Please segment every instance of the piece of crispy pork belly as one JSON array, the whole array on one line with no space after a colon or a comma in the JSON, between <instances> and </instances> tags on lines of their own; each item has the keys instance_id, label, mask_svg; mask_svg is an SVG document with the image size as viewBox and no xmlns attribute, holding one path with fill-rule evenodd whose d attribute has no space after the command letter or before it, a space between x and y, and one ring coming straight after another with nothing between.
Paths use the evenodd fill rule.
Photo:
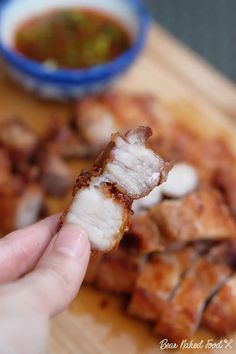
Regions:
<instances>
[{"instance_id":1,"label":"piece of crispy pork belly","mask_svg":"<svg viewBox=\"0 0 236 354\"><path fill-rule=\"evenodd\" d=\"M155 187L165 179L170 166L150 148L146 144L148 138L151 134L151 129L146 127L140 127L135 130L130 130L123 136L118 133L112 136L111 141L95 163L92 173L82 173L77 180L74 190L72 203L62 218L62 222L75 223L84 228L87 232L93 249L98 249L102 251L107 251L112 249L117 246L122 236L128 225L131 214L131 208L133 200L145 196Z\"/></svg>"},{"instance_id":2,"label":"piece of crispy pork belly","mask_svg":"<svg viewBox=\"0 0 236 354\"><path fill-rule=\"evenodd\" d=\"M130 303L129 302L128 312L134 316L146 320L157 321L160 317L162 312L163 306L171 297L183 274L193 263L197 256L197 250L191 247L186 247L185 249L172 253L155 254L144 266L137 279Z\"/></svg>"},{"instance_id":3,"label":"piece of crispy pork belly","mask_svg":"<svg viewBox=\"0 0 236 354\"><path fill-rule=\"evenodd\" d=\"M15 229L18 229L29 225L34 223L38 220L43 204L43 193L42 189L39 185L35 183L31 183L26 185L18 178L12 178L8 183L3 186L0 191L0 230L5 233L7 233Z\"/></svg>"},{"instance_id":4,"label":"piece of crispy pork belly","mask_svg":"<svg viewBox=\"0 0 236 354\"><path fill-rule=\"evenodd\" d=\"M183 278L171 300L167 303L163 305L163 310L161 318L156 324L155 331L163 337L178 343L187 338L191 337L199 327L204 309L208 300L221 286L231 274L231 269L223 263L217 263L210 259L206 256L202 256L197 260Z\"/></svg>"},{"instance_id":5,"label":"piece of crispy pork belly","mask_svg":"<svg viewBox=\"0 0 236 354\"><path fill-rule=\"evenodd\" d=\"M202 322L205 326L209 328L219 335L221 336L226 335L233 331L235 331L236 327L236 277L235 275L228 280L221 288L213 297L209 303L207 307L203 316Z\"/></svg>"},{"instance_id":6,"label":"piece of crispy pork belly","mask_svg":"<svg viewBox=\"0 0 236 354\"><path fill-rule=\"evenodd\" d=\"M210 188L208 189L202 189L192 193L185 197L179 200L166 200L155 207L151 209L151 214L156 221L164 238L169 242L182 241L192 241L204 239L214 240L229 239L234 239L236 236L236 225L227 205L224 202L220 193L216 190Z\"/></svg>"},{"instance_id":7,"label":"piece of crispy pork belly","mask_svg":"<svg viewBox=\"0 0 236 354\"><path fill-rule=\"evenodd\" d=\"M118 293L130 293L132 292L138 275L144 261L144 258L130 255L130 254L120 249L115 252L108 253L104 255L98 267L97 274L95 280L97 287L103 290Z\"/></svg>"},{"instance_id":8,"label":"piece of crispy pork belly","mask_svg":"<svg viewBox=\"0 0 236 354\"><path fill-rule=\"evenodd\" d=\"M155 251L162 251L163 249L162 239L158 228L156 224L148 212L136 215L133 215L130 222L129 230L125 234L121 242L121 247L133 254L147 254L151 253Z\"/></svg>"},{"instance_id":9,"label":"piece of crispy pork belly","mask_svg":"<svg viewBox=\"0 0 236 354\"><path fill-rule=\"evenodd\" d=\"M200 144L198 136L189 130L184 126L178 123L170 123L168 124L162 124L158 130L158 134L151 139L151 143L155 150L163 156L167 160L171 161L173 160L179 162L186 162L190 163L195 164L195 156L198 156L198 152Z\"/></svg>"},{"instance_id":10,"label":"piece of crispy pork belly","mask_svg":"<svg viewBox=\"0 0 236 354\"><path fill-rule=\"evenodd\" d=\"M95 96L89 96L77 102L75 111L76 115L76 125L81 136L90 148L92 154L96 153L104 147L110 139L111 134L117 131L123 132L137 125L146 125L150 126L154 125L155 120L152 116L151 101L155 100L149 96L130 95L130 94L118 92L113 92Z\"/></svg>"},{"instance_id":11,"label":"piece of crispy pork belly","mask_svg":"<svg viewBox=\"0 0 236 354\"><path fill-rule=\"evenodd\" d=\"M0 143L6 148L10 155L13 162L15 163L16 167L19 166L33 156L34 153L38 144L38 137L36 133L35 133L21 121L18 119L14 118L5 121L1 123L0 128Z\"/></svg>"},{"instance_id":12,"label":"piece of crispy pork belly","mask_svg":"<svg viewBox=\"0 0 236 354\"><path fill-rule=\"evenodd\" d=\"M76 129L71 126L70 122L66 122L66 121L57 116L53 116L50 120L43 140L44 146L46 146L58 153L62 158L67 159L81 158L88 157L89 153L89 147L83 142Z\"/></svg>"}]
</instances>

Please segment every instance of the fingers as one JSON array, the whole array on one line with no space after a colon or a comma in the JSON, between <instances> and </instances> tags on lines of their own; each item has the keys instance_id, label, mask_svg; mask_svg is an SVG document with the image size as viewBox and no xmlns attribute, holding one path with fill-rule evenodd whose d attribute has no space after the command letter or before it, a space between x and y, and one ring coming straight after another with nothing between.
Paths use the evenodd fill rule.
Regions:
<instances>
[{"instance_id":1,"label":"fingers","mask_svg":"<svg viewBox=\"0 0 236 354\"><path fill-rule=\"evenodd\" d=\"M32 269L36 264L48 245L51 239L55 234L59 220L59 214L57 214L33 225L11 233L2 239L0 239L0 284L3 283L13 281Z\"/></svg>"},{"instance_id":2,"label":"fingers","mask_svg":"<svg viewBox=\"0 0 236 354\"><path fill-rule=\"evenodd\" d=\"M84 231L74 224L68 224L62 228L56 238L52 240L46 252L33 272L20 280L20 282L25 288L30 295L28 295L36 301L37 306L50 317L64 310L69 304L75 296L79 289L85 274L90 254L90 246L87 235Z\"/></svg>"}]
</instances>

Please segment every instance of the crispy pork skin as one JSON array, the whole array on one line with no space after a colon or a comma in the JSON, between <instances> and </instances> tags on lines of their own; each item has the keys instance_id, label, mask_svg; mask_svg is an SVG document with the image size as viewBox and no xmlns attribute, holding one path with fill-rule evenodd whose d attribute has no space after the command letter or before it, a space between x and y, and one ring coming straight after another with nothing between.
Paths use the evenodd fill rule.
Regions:
<instances>
[{"instance_id":1,"label":"crispy pork skin","mask_svg":"<svg viewBox=\"0 0 236 354\"><path fill-rule=\"evenodd\" d=\"M175 289L179 283L182 275L191 265L197 257L197 253L195 249L191 247L186 247L185 249L172 253L156 254L145 264L138 277L135 286L128 309L129 313L134 316L146 320L157 321L161 316L164 304L170 299Z\"/></svg>"},{"instance_id":2,"label":"crispy pork skin","mask_svg":"<svg viewBox=\"0 0 236 354\"><path fill-rule=\"evenodd\" d=\"M83 173L79 176L74 190L72 203L63 217L62 221L79 224L87 231L91 242L92 248L107 251L117 246L122 236L128 225L131 214L132 201L146 195L166 178L170 166L163 161L146 143L148 138L151 134L150 128L140 127L135 130L130 130L123 136L118 133L113 135L111 141L95 163L94 168L92 173Z\"/></svg>"},{"instance_id":3,"label":"crispy pork skin","mask_svg":"<svg viewBox=\"0 0 236 354\"><path fill-rule=\"evenodd\" d=\"M171 300L167 303L163 305L163 310L161 318L157 323L155 330L156 332L165 338L178 343L187 338L191 337L195 332L200 324L205 306L207 301L221 286L231 274L231 270L223 263L217 263L203 256L197 260L183 278Z\"/></svg>"},{"instance_id":4,"label":"crispy pork skin","mask_svg":"<svg viewBox=\"0 0 236 354\"><path fill-rule=\"evenodd\" d=\"M216 295L214 295L207 307L205 313L204 313L202 322L205 326L209 328L219 335L222 336L229 334L231 332L235 331L236 327L236 277L235 275L229 279L221 288Z\"/></svg>"},{"instance_id":5,"label":"crispy pork skin","mask_svg":"<svg viewBox=\"0 0 236 354\"><path fill-rule=\"evenodd\" d=\"M195 134L189 131L186 127L181 124L172 122L168 124L163 124L159 127L158 134L153 137L151 141L153 148L162 156L169 161L173 160L177 162L182 162L184 161L190 163L195 164L195 156L198 156L198 152L200 144L199 141L199 137Z\"/></svg>"},{"instance_id":6,"label":"crispy pork skin","mask_svg":"<svg viewBox=\"0 0 236 354\"><path fill-rule=\"evenodd\" d=\"M130 222L129 230L125 234L121 242L121 247L125 249L129 252L133 254L148 254L157 251L162 251L163 249L162 239L158 228L156 224L153 220L148 212L136 215L133 215Z\"/></svg>"},{"instance_id":7,"label":"crispy pork skin","mask_svg":"<svg viewBox=\"0 0 236 354\"><path fill-rule=\"evenodd\" d=\"M105 254L102 259L99 265L98 270L95 281L98 288L111 292L120 293L132 293L137 277L142 266L143 259L140 257L133 256L126 252L122 250L118 250L118 251Z\"/></svg>"},{"instance_id":8,"label":"crispy pork skin","mask_svg":"<svg viewBox=\"0 0 236 354\"><path fill-rule=\"evenodd\" d=\"M166 200L155 207L151 209L152 216L155 218L160 229L167 242L184 241L192 241L204 239L215 240L228 239L236 237L236 227L235 222L227 206L224 202L219 192L210 188L208 189L204 189L194 192L179 200Z\"/></svg>"}]
</instances>

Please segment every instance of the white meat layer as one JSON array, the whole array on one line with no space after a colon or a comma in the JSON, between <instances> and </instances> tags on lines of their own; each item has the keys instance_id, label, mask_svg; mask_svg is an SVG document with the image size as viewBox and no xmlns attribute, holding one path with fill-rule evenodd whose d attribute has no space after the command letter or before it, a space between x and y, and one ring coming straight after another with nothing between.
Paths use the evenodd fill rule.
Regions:
<instances>
[{"instance_id":1,"label":"white meat layer","mask_svg":"<svg viewBox=\"0 0 236 354\"><path fill-rule=\"evenodd\" d=\"M89 187L81 190L75 197L66 218L66 222L71 223L75 223L83 228L88 233L92 248L97 249L104 250L112 248L115 241L114 236L118 233L123 222L123 210L121 205L116 201L110 197L107 197L97 186L92 185Z\"/></svg>"},{"instance_id":2,"label":"white meat layer","mask_svg":"<svg viewBox=\"0 0 236 354\"><path fill-rule=\"evenodd\" d=\"M111 162L107 163L106 167L103 173L99 178L102 181L107 182L116 183L117 187L129 195L134 199L138 199L142 196L146 195L160 182L161 172L164 166L163 160L156 155L154 151L146 147L142 137L138 137L136 133L131 131L130 135L127 138L128 142L121 137L118 137L115 142L115 147L112 156L113 158Z\"/></svg>"}]
</instances>

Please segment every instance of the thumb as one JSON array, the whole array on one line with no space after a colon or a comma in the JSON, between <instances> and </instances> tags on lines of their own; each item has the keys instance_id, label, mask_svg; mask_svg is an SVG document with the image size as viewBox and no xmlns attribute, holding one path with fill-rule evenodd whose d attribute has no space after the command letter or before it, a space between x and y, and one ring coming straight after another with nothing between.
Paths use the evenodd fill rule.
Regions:
<instances>
[{"instance_id":1,"label":"thumb","mask_svg":"<svg viewBox=\"0 0 236 354\"><path fill-rule=\"evenodd\" d=\"M24 286L33 301L35 300L37 304L46 315L46 316L50 317L64 310L74 298L78 291L83 280L89 260L90 252L90 246L87 235L84 230L83 230L74 224L66 224L58 233L51 242L48 248L36 267L34 271L23 278L19 281L24 283Z\"/></svg>"}]
</instances>

